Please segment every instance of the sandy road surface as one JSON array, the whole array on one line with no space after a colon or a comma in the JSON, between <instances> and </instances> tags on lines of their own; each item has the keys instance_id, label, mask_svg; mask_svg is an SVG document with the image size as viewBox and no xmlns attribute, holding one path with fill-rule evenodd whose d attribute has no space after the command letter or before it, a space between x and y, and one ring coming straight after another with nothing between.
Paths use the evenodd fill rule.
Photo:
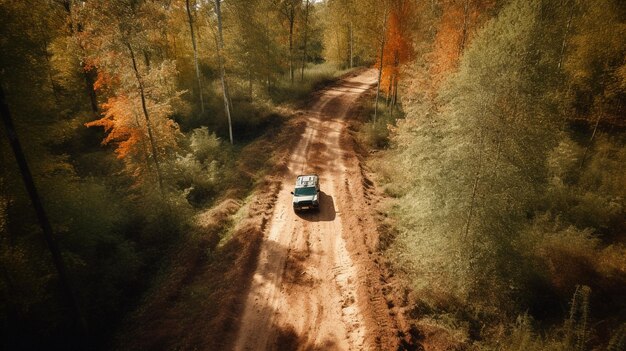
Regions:
<instances>
[{"instance_id":1,"label":"sandy road surface","mask_svg":"<svg viewBox=\"0 0 626 351\"><path fill-rule=\"evenodd\" d=\"M357 98L376 82L375 71L370 70L345 79L321 92L304 116L306 127L297 145L288 162L288 172L284 178L262 245L258 264L245 305L234 350L368 350L393 348L393 324L377 285L378 274L368 255L368 245L375 227L369 214L368 197L364 190L368 183L363 177L352 143L346 132L346 117L351 111ZM291 206L291 191L297 174L316 173L321 176L320 213L295 214Z\"/></svg>"}]
</instances>

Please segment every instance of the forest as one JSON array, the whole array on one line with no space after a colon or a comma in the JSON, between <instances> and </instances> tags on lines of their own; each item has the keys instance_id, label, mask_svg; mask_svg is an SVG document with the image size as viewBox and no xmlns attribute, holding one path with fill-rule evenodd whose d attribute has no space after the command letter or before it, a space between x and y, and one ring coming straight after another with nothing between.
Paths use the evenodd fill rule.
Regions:
<instances>
[{"instance_id":1,"label":"forest","mask_svg":"<svg viewBox=\"0 0 626 351\"><path fill-rule=\"evenodd\" d=\"M386 198L375 209L381 214L379 251L396 282L395 293L402 298L403 317L416 332L413 350L626 350L626 3L618 0L185 0L0 0L0 101L3 123L0 127L0 350L61 349L200 349L188 335L183 343L174 336L195 331L171 330L172 344L139 344L153 337L141 330L153 316L167 318L175 325L190 325L202 319L219 337L217 302L237 287L229 273L251 254L234 244L248 239L232 233L258 188L265 186L289 146L290 120L315 92L347 73L375 69L378 81L362 105L364 111L353 132L365 155L365 164ZM214 276L181 289L201 267ZM28 166L39 200L34 198L22 165ZM158 301L168 308L167 316L158 315ZM14 149L16 135L22 150Z\"/></svg>"},{"instance_id":2,"label":"forest","mask_svg":"<svg viewBox=\"0 0 626 351\"><path fill-rule=\"evenodd\" d=\"M411 313L423 334L430 334L435 349L536 350L623 350L626 307L623 296L626 291L625 200L626 191L625 140L626 5L617 1L470 1L406 2L413 12L403 10L399 28L412 46L409 62L391 76L400 77L400 99L403 118L370 129L369 144L387 147L372 162L388 195L395 199L385 208L393 220L385 242L388 257L411 287Z\"/></svg>"}]
</instances>

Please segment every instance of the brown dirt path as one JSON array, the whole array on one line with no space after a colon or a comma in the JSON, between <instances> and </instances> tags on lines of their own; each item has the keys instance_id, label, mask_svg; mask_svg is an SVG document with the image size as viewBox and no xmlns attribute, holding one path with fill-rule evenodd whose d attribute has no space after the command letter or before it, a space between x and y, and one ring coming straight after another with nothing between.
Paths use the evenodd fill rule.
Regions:
<instances>
[{"instance_id":1,"label":"brown dirt path","mask_svg":"<svg viewBox=\"0 0 626 351\"><path fill-rule=\"evenodd\" d=\"M290 156L272 214L265 231L258 262L245 303L234 350L385 350L397 348L396 323L391 317L381 290L380 272L371 255L377 243L376 224L366 189L372 184L364 177L351 137L347 131L346 117L353 113L355 101L376 83L376 71L368 70L342 80L336 84L321 91L315 101L302 117L306 123L306 127L295 149ZM291 191L297 174L316 173L321 176L320 213L295 214L291 207Z\"/></svg>"}]
</instances>

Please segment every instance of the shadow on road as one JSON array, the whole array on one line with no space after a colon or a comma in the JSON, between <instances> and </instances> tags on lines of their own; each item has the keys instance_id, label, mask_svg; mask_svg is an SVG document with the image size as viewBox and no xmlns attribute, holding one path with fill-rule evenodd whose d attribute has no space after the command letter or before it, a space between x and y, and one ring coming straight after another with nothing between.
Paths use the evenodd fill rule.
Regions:
<instances>
[{"instance_id":1,"label":"shadow on road","mask_svg":"<svg viewBox=\"0 0 626 351\"><path fill-rule=\"evenodd\" d=\"M275 326L275 330L277 330L277 336L274 344L269 346L269 350L292 351L300 350L305 351L312 351L331 350L338 349L338 345L332 340L326 340L321 343L321 345L315 345L307 342L309 338L308 335L298 335L296 331L290 326L283 327Z\"/></svg>"},{"instance_id":2,"label":"shadow on road","mask_svg":"<svg viewBox=\"0 0 626 351\"><path fill-rule=\"evenodd\" d=\"M319 199L320 207L319 211L297 212L296 213L297 216L305 220L312 222L329 221L333 221L336 216L336 212L333 198L329 195L322 191L320 191L319 195Z\"/></svg>"}]
</instances>

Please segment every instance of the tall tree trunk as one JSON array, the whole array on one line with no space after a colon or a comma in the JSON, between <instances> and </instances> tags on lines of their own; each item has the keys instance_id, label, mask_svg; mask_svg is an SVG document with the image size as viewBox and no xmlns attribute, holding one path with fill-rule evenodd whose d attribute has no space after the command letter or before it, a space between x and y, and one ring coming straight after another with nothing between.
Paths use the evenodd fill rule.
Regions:
<instances>
[{"instance_id":1,"label":"tall tree trunk","mask_svg":"<svg viewBox=\"0 0 626 351\"><path fill-rule=\"evenodd\" d=\"M582 170L583 167L590 148L593 142L595 135L596 135L599 124L602 117L603 112L600 112L597 119L594 127L593 132L587 145L584 152L579 169Z\"/></svg>"},{"instance_id":2,"label":"tall tree trunk","mask_svg":"<svg viewBox=\"0 0 626 351\"><path fill-rule=\"evenodd\" d=\"M393 101L393 92L392 87L390 87L391 95L391 100L389 106L389 111L390 119L393 119L394 106Z\"/></svg>"},{"instance_id":3,"label":"tall tree trunk","mask_svg":"<svg viewBox=\"0 0 626 351\"><path fill-rule=\"evenodd\" d=\"M0 114L5 128L8 135L8 139L13 151L28 194L35 211L39 224L43 232L44 238L52 257L53 264L57 272L60 284L65 301L73 316L74 321L80 331L79 335L85 340L79 341L81 344L87 342L87 325L83 317L68 278L65 264L63 260L61 252L54 237L53 230L46 213L34 182L32 175L16 132L8 106L5 100L4 91L0 85Z\"/></svg>"},{"instance_id":4,"label":"tall tree trunk","mask_svg":"<svg viewBox=\"0 0 626 351\"><path fill-rule=\"evenodd\" d=\"M398 79L397 76L395 80L394 78L394 83L393 104L394 108L397 104L398 94Z\"/></svg>"},{"instance_id":5,"label":"tall tree trunk","mask_svg":"<svg viewBox=\"0 0 626 351\"><path fill-rule=\"evenodd\" d=\"M248 71L248 92L249 100L252 101L253 99L253 76L251 68L249 68Z\"/></svg>"},{"instance_id":6,"label":"tall tree trunk","mask_svg":"<svg viewBox=\"0 0 626 351\"><path fill-rule=\"evenodd\" d=\"M574 13L574 9L575 3L570 8L570 14L567 23L562 42L557 68L559 69L561 68L564 55L566 47L567 39L571 25Z\"/></svg>"},{"instance_id":7,"label":"tall tree trunk","mask_svg":"<svg viewBox=\"0 0 626 351\"><path fill-rule=\"evenodd\" d=\"M148 51L144 49L145 50L142 50L143 55L144 59L144 63L146 66L148 70L149 70L151 66L151 62L150 55Z\"/></svg>"},{"instance_id":8,"label":"tall tree trunk","mask_svg":"<svg viewBox=\"0 0 626 351\"><path fill-rule=\"evenodd\" d=\"M94 85L93 70L89 69L82 63L82 74L84 79L86 94L88 95L90 102L90 106L93 113L96 117L99 113L99 109L98 107L96 91L94 89Z\"/></svg>"},{"instance_id":9,"label":"tall tree trunk","mask_svg":"<svg viewBox=\"0 0 626 351\"><path fill-rule=\"evenodd\" d=\"M394 73L393 85L390 88L392 92L392 110L393 112L393 108L396 106L397 100L397 93L398 81L399 79L398 74ZM399 54L397 50L395 50L394 53L394 72L398 72L400 63L399 58Z\"/></svg>"},{"instance_id":10,"label":"tall tree trunk","mask_svg":"<svg viewBox=\"0 0 626 351\"><path fill-rule=\"evenodd\" d=\"M464 5L463 25L461 39L459 47L459 57L460 57L464 49L466 44L469 25L469 5L470 7L469 1L471 0L465 0Z\"/></svg>"},{"instance_id":11,"label":"tall tree trunk","mask_svg":"<svg viewBox=\"0 0 626 351\"><path fill-rule=\"evenodd\" d=\"M164 191L162 174L158 155L158 151L149 114L147 109L145 97L145 91L142 78L137 66L134 52L130 43L127 40L126 44L131 56L132 64L135 75L139 88L142 110L146 121L146 125L156 170L158 179L159 187L160 191L163 197L165 195Z\"/></svg>"},{"instance_id":12,"label":"tall tree trunk","mask_svg":"<svg viewBox=\"0 0 626 351\"><path fill-rule=\"evenodd\" d=\"M52 71L52 64L50 60L50 55L48 51L48 47L49 45L47 36L44 32L42 27L38 27L43 40L42 46L43 44L42 51L44 52L44 56L47 64L47 69L46 69L51 88L55 101L58 105L61 103L59 98L57 85L53 78Z\"/></svg>"},{"instance_id":13,"label":"tall tree trunk","mask_svg":"<svg viewBox=\"0 0 626 351\"><path fill-rule=\"evenodd\" d=\"M474 212L475 205L478 192L478 188L481 176L482 168L482 156L484 147L483 146L483 142L481 141L480 149L479 151L478 168L475 175L474 183L472 189L471 199L466 222L463 235L464 240L468 236L472 219Z\"/></svg>"},{"instance_id":14,"label":"tall tree trunk","mask_svg":"<svg viewBox=\"0 0 626 351\"><path fill-rule=\"evenodd\" d=\"M349 26L350 53L350 68L352 68L354 67L354 63L353 56L354 58L353 49L353 24L351 20Z\"/></svg>"},{"instance_id":15,"label":"tall tree trunk","mask_svg":"<svg viewBox=\"0 0 626 351\"><path fill-rule=\"evenodd\" d=\"M394 88L398 78L396 74L393 74L391 80L390 79L389 94L390 95L389 108L390 118L393 118L393 114L395 105L395 93Z\"/></svg>"},{"instance_id":16,"label":"tall tree trunk","mask_svg":"<svg viewBox=\"0 0 626 351\"><path fill-rule=\"evenodd\" d=\"M376 122L377 118L378 106L380 93L380 89L382 73L384 56L384 51L386 38L388 10L386 6L384 12L383 29L381 41L380 54L379 60L380 60L378 76L377 83L376 95L375 108L375 112L373 121Z\"/></svg>"},{"instance_id":17,"label":"tall tree trunk","mask_svg":"<svg viewBox=\"0 0 626 351\"><path fill-rule=\"evenodd\" d=\"M144 157L144 161L146 165L146 169L147 169L149 173L151 171L151 167L149 159L149 151L144 139L145 138L141 138L140 141L142 153ZM133 115L135 120L135 124L139 130L143 129L141 124L139 120L139 117L133 105Z\"/></svg>"},{"instance_id":18,"label":"tall tree trunk","mask_svg":"<svg viewBox=\"0 0 626 351\"><path fill-rule=\"evenodd\" d=\"M264 68L266 75L266 90L269 96L271 92L271 72L270 68L271 56L270 40L264 40L266 41L265 50L266 64ZM266 39L270 39L270 6L266 7L266 8L264 29Z\"/></svg>"},{"instance_id":19,"label":"tall tree trunk","mask_svg":"<svg viewBox=\"0 0 626 351\"><path fill-rule=\"evenodd\" d=\"M390 104L392 90L391 87L392 87L393 75L390 74L389 76L388 87L389 87L386 96L386 103L385 101L386 106L389 106Z\"/></svg>"},{"instance_id":20,"label":"tall tree trunk","mask_svg":"<svg viewBox=\"0 0 626 351\"><path fill-rule=\"evenodd\" d=\"M231 145L234 144L232 127L230 99L228 89L225 78L225 71L223 59L222 54L223 46L223 42L221 10L220 6L221 4L221 0L214 0L215 6L215 13L217 17L218 36L217 39L217 52L220 69L222 92L223 90L223 98L226 112L228 120L229 132L229 137Z\"/></svg>"},{"instance_id":21,"label":"tall tree trunk","mask_svg":"<svg viewBox=\"0 0 626 351\"><path fill-rule=\"evenodd\" d=\"M290 81L293 86L294 81L294 77L293 42L293 38L295 18L295 10L293 2L291 2L289 16L289 55L290 77Z\"/></svg>"},{"instance_id":22,"label":"tall tree trunk","mask_svg":"<svg viewBox=\"0 0 626 351\"><path fill-rule=\"evenodd\" d=\"M81 69L85 84L85 91L90 101L90 107L95 117L99 114L99 110L97 100L97 95L94 86L95 79L94 78L94 69L87 66L85 62L85 49L81 41L75 34L82 31L82 26L74 23L72 12L72 0L63 0L62 5L68 16L68 28L71 36L77 44L81 52L81 57L79 57Z\"/></svg>"},{"instance_id":23,"label":"tall tree trunk","mask_svg":"<svg viewBox=\"0 0 626 351\"><path fill-rule=\"evenodd\" d=\"M201 77L199 68L197 48L194 30L193 23L193 18L191 13L189 0L186 0L186 7L191 36L192 46L193 47L194 63L196 74L201 110L204 114L205 109L203 97Z\"/></svg>"},{"instance_id":24,"label":"tall tree trunk","mask_svg":"<svg viewBox=\"0 0 626 351\"><path fill-rule=\"evenodd\" d=\"M309 10L310 0L306 0L305 9L305 13L304 34L304 43L301 70L301 81L303 81L304 77L304 71L306 63L307 52L308 36L308 24Z\"/></svg>"},{"instance_id":25,"label":"tall tree trunk","mask_svg":"<svg viewBox=\"0 0 626 351\"><path fill-rule=\"evenodd\" d=\"M267 95L269 96L272 91L271 82L270 83L271 78L271 74L269 62L271 55L270 45L270 41L266 39L265 44L265 56L267 60L265 67L266 72L267 76L266 79ZM269 11L265 13L265 37L268 38L270 37L270 16Z\"/></svg>"}]
</instances>

